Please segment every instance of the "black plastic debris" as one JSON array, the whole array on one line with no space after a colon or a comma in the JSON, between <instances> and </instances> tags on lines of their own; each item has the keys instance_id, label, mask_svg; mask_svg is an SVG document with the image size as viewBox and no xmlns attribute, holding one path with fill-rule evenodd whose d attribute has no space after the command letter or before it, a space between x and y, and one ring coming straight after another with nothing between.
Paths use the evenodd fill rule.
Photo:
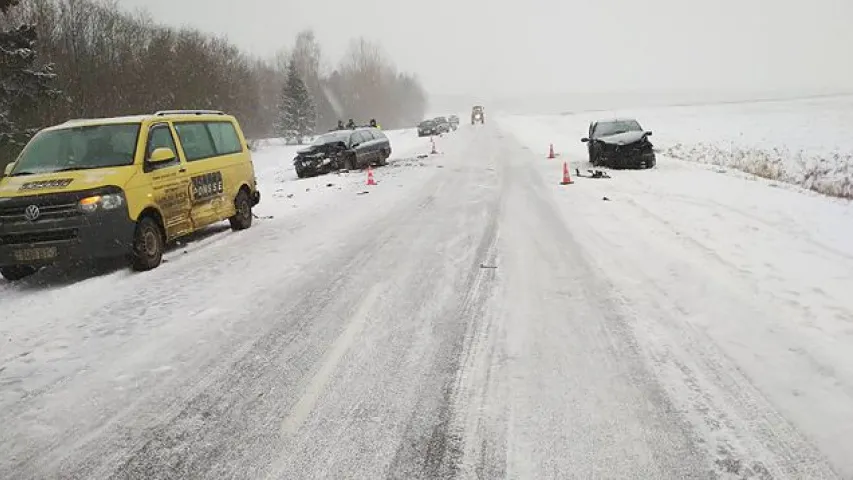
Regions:
<instances>
[{"instance_id":1,"label":"black plastic debris","mask_svg":"<svg viewBox=\"0 0 853 480\"><path fill-rule=\"evenodd\" d=\"M610 201L610 199L606 196L605 196L601 199L604 201Z\"/></svg>"}]
</instances>

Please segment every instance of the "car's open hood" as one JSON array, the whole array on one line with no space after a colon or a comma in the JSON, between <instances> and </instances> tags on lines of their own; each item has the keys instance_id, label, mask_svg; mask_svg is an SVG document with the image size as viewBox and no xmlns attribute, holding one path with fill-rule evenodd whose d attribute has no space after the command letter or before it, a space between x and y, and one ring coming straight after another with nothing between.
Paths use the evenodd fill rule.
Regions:
<instances>
[{"instance_id":1,"label":"car's open hood","mask_svg":"<svg viewBox=\"0 0 853 480\"><path fill-rule=\"evenodd\" d=\"M616 145L627 145L639 142L647 136L647 132L641 131L631 131L597 138L596 140L607 144Z\"/></svg>"}]
</instances>

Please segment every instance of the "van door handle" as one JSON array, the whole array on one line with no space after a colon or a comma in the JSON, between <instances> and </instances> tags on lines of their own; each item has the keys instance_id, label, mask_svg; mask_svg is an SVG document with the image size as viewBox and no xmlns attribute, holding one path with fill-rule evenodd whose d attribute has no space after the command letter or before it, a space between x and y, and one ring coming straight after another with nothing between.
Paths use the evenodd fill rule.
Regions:
<instances>
[{"instance_id":1,"label":"van door handle","mask_svg":"<svg viewBox=\"0 0 853 480\"><path fill-rule=\"evenodd\" d=\"M180 170L179 168L179 173L186 173L187 169L186 171L186 168L181 168Z\"/></svg>"}]
</instances>

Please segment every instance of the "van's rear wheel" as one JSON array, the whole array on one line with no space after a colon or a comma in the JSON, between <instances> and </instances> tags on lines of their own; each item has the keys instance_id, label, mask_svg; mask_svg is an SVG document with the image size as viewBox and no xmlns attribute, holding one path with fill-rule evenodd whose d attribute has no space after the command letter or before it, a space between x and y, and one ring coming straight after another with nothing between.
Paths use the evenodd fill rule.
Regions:
<instances>
[{"instance_id":1,"label":"van's rear wheel","mask_svg":"<svg viewBox=\"0 0 853 480\"><path fill-rule=\"evenodd\" d=\"M11 281L16 281L32 275L38 271L38 267L26 266L9 266L5 267L0 267L0 273L6 280Z\"/></svg>"},{"instance_id":2,"label":"van's rear wheel","mask_svg":"<svg viewBox=\"0 0 853 480\"><path fill-rule=\"evenodd\" d=\"M237 231L247 229L251 227L253 218L252 207L252 203L250 197L245 190L241 190L238 194L235 200L236 214L229 219L232 230Z\"/></svg>"},{"instance_id":3,"label":"van's rear wheel","mask_svg":"<svg viewBox=\"0 0 853 480\"><path fill-rule=\"evenodd\" d=\"M159 224L152 217L144 217L138 222L134 237L131 264L134 271L147 271L156 268L161 264L163 255L165 248L165 240L163 232Z\"/></svg>"}]
</instances>

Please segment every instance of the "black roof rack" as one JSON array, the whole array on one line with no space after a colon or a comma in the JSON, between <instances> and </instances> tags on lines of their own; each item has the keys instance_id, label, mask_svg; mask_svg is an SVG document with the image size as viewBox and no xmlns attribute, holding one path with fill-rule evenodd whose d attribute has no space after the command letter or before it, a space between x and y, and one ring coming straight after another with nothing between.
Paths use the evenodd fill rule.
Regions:
<instances>
[{"instance_id":1,"label":"black roof rack","mask_svg":"<svg viewBox=\"0 0 853 480\"><path fill-rule=\"evenodd\" d=\"M215 110L161 110L163 111L158 111L154 114L157 116L189 114L202 115L225 115L225 113L221 111Z\"/></svg>"}]
</instances>

